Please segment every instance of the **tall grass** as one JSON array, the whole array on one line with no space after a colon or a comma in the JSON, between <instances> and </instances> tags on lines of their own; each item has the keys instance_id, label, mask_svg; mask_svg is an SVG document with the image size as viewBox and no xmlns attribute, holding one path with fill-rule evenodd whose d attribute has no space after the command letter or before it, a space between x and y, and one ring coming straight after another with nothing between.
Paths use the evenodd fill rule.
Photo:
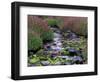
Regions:
<instances>
[{"instance_id":1,"label":"tall grass","mask_svg":"<svg viewBox=\"0 0 100 82\"><path fill-rule=\"evenodd\" d=\"M63 21L59 24L60 29L64 31L69 30L70 30L80 35L86 36L87 34L87 17L61 17L59 18Z\"/></svg>"},{"instance_id":2,"label":"tall grass","mask_svg":"<svg viewBox=\"0 0 100 82\"><path fill-rule=\"evenodd\" d=\"M42 16L42 18L38 16L33 16L29 15L28 18L28 35L30 36L31 33L31 37L36 37L34 36L39 37L44 41L44 42L48 40L52 40L53 38L53 33L49 27L48 28L48 24L47 20L44 20Z\"/></svg>"}]
</instances>

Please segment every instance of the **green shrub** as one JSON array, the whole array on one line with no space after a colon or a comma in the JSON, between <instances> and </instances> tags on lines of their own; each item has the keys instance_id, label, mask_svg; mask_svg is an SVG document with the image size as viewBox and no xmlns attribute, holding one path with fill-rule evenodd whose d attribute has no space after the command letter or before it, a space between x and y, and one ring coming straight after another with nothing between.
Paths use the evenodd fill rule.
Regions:
<instances>
[{"instance_id":1,"label":"green shrub","mask_svg":"<svg viewBox=\"0 0 100 82\"><path fill-rule=\"evenodd\" d=\"M47 20L48 22L49 27L50 26L54 26L58 24L58 20L56 19L49 19Z\"/></svg>"},{"instance_id":2,"label":"green shrub","mask_svg":"<svg viewBox=\"0 0 100 82\"><path fill-rule=\"evenodd\" d=\"M44 42L51 41L52 41L54 36L52 31L50 30L48 31L46 31L42 33L41 37Z\"/></svg>"},{"instance_id":3,"label":"green shrub","mask_svg":"<svg viewBox=\"0 0 100 82\"><path fill-rule=\"evenodd\" d=\"M43 43L41 38L37 36L33 36L29 38L28 41L28 48L35 50L39 49L40 48L41 48Z\"/></svg>"}]
</instances>

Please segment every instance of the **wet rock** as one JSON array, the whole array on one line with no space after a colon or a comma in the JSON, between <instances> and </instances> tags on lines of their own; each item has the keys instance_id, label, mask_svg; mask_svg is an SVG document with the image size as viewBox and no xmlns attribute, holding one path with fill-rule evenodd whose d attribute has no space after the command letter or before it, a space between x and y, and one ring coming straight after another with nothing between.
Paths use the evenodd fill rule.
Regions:
<instances>
[{"instance_id":1,"label":"wet rock","mask_svg":"<svg viewBox=\"0 0 100 82\"><path fill-rule=\"evenodd\" d=\"M50 53L47 51L45 51L44 50L43 55L48 55Z\"/></svg>"},{"instance_id":2,"label":"wet rock","mask_svg":"<svg viewBox=\"0 0 100 82\"><path fill-rule=\"evenodd\" d=\"M51 50L51 45L50 44L46 44L45 46L44 44L44 49L47 50Z\"/></svg>"},{"instance_id":3,"label":"wet rock","mask_svg":"<svg viewBox=\"0 0 100 82\"><path fill-rule=\"evenodd\" d=\"M73 59L73 61L78 61L76 60L82 61L82 58L79 56L74 56Z\"/></svg>"},{"instance_id":4,"label":"wet rock","mask_svg":"<svg viewBox=\"0 0 100 82\"><path fill-rule=\"evenodd\" d=\"M56 42L55 43L54 41L53 46L56 46Z\"/></svg>"},{"instance_id":5,"label":"wet rock","mask_svg":"<svg viewBox=\"0 0 100 82\"><path fill-rule=\"evenodd\" d=\"M41 61L41 64L44 66L46 66L50 64L50 62L48 61Z\"/></svg>"},{"instance_id":6,"label":"wet rock","mask_svg":"<svg viewBox=\"0 0 100 82\"><path fill-rule=\"evenodd\" d=\"M51 46L52 50L59 51L63 49L59 46Z\"/></svg>"},{"instance_id":7,"label":"wet rock","mask_svg":"<svg viewBox=\"0 0 100 82\"><path fill-rule=\"evenodd\" d=\"M77 39L78 37L75 33L71 32L68 33L66 38L72 40L73 39Z\"/></svg>"},{"instance_id":8,"label":"wet rock","mask_svg":"<svg viewBox=\"0 0 100 82\"><path fill-rule=\"evenodd\" d=\"M34 50L30 49L28 51L28 56L33 55L34 54Z\"/></svg>"},{"instance_id":9,"label":"wet rock","mask_svg":"<svg viewBox=\"0 0 100 82\"><path fill-rule=\"evenodd\" d=\"M35 50L31 49L28 49L28 56L34 55L39 49Z\"/></svg>"},{"instance_id":10,"label":"wet rock","mask_svg":"<svg viewBox=\"0 0 100 82\"><path fill-rule=\"evenodd\" d=\"M81 57L79 56L74 56L73 59L73 63L78 64L83 64L83 61Z\"/></svg>"},{"instance_id":11,"label":"wet rock","mask_svg":"<svg viewBox=\"0 0 100 82\"><path fill-rule=\"evenodd\" d=\"M77 50L73 48L70 48L68 49L69 53L70 56L74 56L77 55Z\"/></svg>"},{"instance_id":12,"label":"wet rock","mask_svg":"<svg viewBox=\"0 0 100 82\"><path fill-rule=\"evenodd\" d=\"M71 62L65 62L64 65L71 65L73 63Z\"/></svg>"},{"instance_id":13,"label":"wet rock","mask_svg":"<svg viewBox=\"0 0 100 82\"><path fill-rule=\"evenodd\" d=\"M51 54L51 58L53 58L57 56L58 55L58 51L53 51Z\"/></svg>"},{"instance_id":14,"label":"wet rock","mask_svg":"<svg viewBox=\"0 0 100 82\"><path fill-rule=\"evenodd\" d=\"M57 38L61 38L61 34L57 33L54 32L54 37Z\"/></svg>"},{"instance_id":15,"label":"wet rock","mask_svg":"<svg viewBox=\"0 0 100 82\"><path fill-rule=\"evenodd\" d=\"M69 56L57 56L63 59L70 60L71 60L73 59Z\"/></svg>"},{"instance_id":16,"label":"wet rock","mask_svg":"<svg viewBox=\"0 0 100 82\"><path fill-rule=\"evenodd\" d=\"M56 62L55 65L61 65L61 64L60 60L59 62Z\"/></svg>"}]
</instances>

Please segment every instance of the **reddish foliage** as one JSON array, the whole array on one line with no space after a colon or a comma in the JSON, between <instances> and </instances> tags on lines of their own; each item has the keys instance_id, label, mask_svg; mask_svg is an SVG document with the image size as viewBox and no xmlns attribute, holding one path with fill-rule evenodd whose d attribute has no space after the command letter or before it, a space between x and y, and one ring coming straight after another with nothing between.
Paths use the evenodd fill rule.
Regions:
<instances>
[{"instance_id":1,"label":"reddish foliage","mask_svg":"<svg viewBox=\"0 0 100 82\"><path fill-rule=\"evenodd\" d=\"M46 20L44 20L37 16L33 16L29 15L28 18L28 27L31 28L39 27L45 30L48 30L48 24Z\"/></svg>"},{"instance_id":2,"label":"reddish foliage","mask_svg":"<svg viewBox=\"0 0 100 82\"><path fill-rule=\"evenodd\" d=\"M59 25L60 29L67 30L68 29L77 33L82 34L83 33L82 30L85 31L83 30L87 31L87 17L57 17L63 21L62 24Z\"/></svg>"},{"instance_id":3,"label":"reddish foliage","mask_svg":"<svg viewBox=\"0 0 100 82\"><path fill-rule=\"evenodd\" d=\"M30 28L34 30L39 29L40 31L40 33L44 31L48 31L49 30L48 26L48 22L47 21L44 17L47 17L48 19L53 18L61 21L61 23L58 23L59 28L62 30L67 30L68 29L78 33L82 33L82 29L84 32L84 28L86 32L87 30L87 17L77 17L63 16L37 16L29 15L28 18L28 28Z\"/></svg>"},{"instance_id":4,"label":"reddish foliage","mask_svg":"<svg viewBox=\"0 0 100 82\"><path fill-rule=\"evenodd\" d=\"M28 18L28 32L32 34L33 35L34 35L38 36L36 35L40 36L43 32L48 31L49 31L48 25L47 21L43 19L44 18L37 16L35 16L31 15L33 16L29 15Z\"/></svg>"}]
</instances>

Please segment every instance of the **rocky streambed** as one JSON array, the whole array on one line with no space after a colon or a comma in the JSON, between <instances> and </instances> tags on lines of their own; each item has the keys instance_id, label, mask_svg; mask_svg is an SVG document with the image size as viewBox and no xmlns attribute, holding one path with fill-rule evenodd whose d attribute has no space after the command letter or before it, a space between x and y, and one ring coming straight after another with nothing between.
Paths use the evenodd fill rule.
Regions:
<instances>
[{"instance_id":1,"label":"rocky streambed","mask_svg":"<svg viewBox=\"0 0 100 82\"><path fill-rule=\"evenodd\" d=\"M65 35L58 29L58 28L52 27L49 28L53 31L54 36L53 41L45 43L43 47L43 49L42 49L40 54L43 54L40 56L36 56L36 58L33 54L33 58L35 58L31 60L35 60L28 65L31 66L41 66L56 65L67 65L80 64L84 64L85 59L84 57L84 53L82 52L85 52L81 50L83 50L81 46L84 46L85 43L86 45L86 41L84 41L85 40L81 38L73 32L72 32L69 30L67 31ZM81 43L83 42L83 44Z\"/></svg>"}]
</instances>

